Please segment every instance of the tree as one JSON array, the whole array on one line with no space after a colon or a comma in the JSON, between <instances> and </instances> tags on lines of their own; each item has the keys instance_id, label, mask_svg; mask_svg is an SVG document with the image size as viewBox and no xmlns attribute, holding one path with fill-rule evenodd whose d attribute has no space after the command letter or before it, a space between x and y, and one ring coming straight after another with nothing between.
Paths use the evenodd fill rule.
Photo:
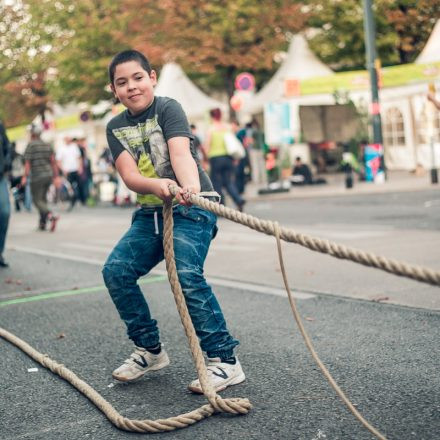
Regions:
<instances>
[{"instance_id":1,"label":"tree","mask_svg":"<svg viewBox=\"0 0 440 440\"><path fill-rule=\"evenodd\" d=\"M153 60L162 64L168 61L175 61L181 64L188 73L195 72L207 74L216 79L213 83L226 90L229 96L233 95L235 77L239 72L246 70L254 73L263 70L271 70L274 65L273 58L276 52L286 47L289 33L296 32L303 27L305 17L301 10L301 3L288 0L214 0L210 1L196 0L188 0L180 2L165 0L156 3L149 0L127 0L135 14L130 21L130 28L135 30L148 29L146 33L138 33L132 40L135 47L146 52ZM222 84L218 83L219 76Z\"/></svg>"},{"instance_id":2,"label":"tree","mask_svg":"<svg viewBox=\"0 0 440 440\"><path fill-rule=\"evenodd\" d=\"M362 0L331 0L324 2L317 0L309 0L307 5L310 13L308 25L315 29L315 33L309 42L312 49L322 60L337 70L358 69L365 68L365 53ZM383 65L391 65L412 62L423 47L429 37L436 20L440 15L440 0L375 0L374 5L374 11L376 22L376 41L378 53Z\"/></svg>"},{"instance_id":3,"label":"tree","mask_svg":"<svg viewBox=\"0 0 440 440\"><path fill-rule=\"evenodd\" d=\"M440 17L440 0L402 0L398 1L390 0L381 0L387 9L385 14L397 38L396 48L398 53L400 63L404 63L413 62L417 55L420 53L429 37L436 22Z\"/></svg>"},{"instance_id":4,"label":"tree","mask_svg":"<svg viewBox=\"0 0 440 440\"><path fill-rule=\"evenodd\" d=\"M50 85L52 98L61 104L69 102L84 102L95 103L101 99L108 99L111 95L108 89L108 82L107 67L112 57L119 51L128 48L127 43L123 42L121 36L125 34L127 26L123 4L112 0L79 0L73 3L74 7L67 11L65 19L66 29L70 30L70 35L61 42L63 50L58 53L54 61L54 67L56 71L56 76Z\"/></svg>"},{"instance_id":5,"label":"tree","mask_svg":"<svg viewBox=\"0 0 440 440\"><path fill-rule=\"evenodd\" d=\"M0 3L1 12L0 27L0 83L2 90L0 97L0 115L8 126L30 121L38 114L44 117L52 102L64 103L86 101L92 103L104 98L108 99L112 95L104 89L108 82L106 71L108 63L115 52L126 47L117 39L124 30L124 16L119 3L108 0L78 0L73 3L69 0L23 0L9 4Z\"/></svg>"},{"instance_id":6,"label":"tree","mask_svg":"<svg viewBox=\"0 0 440 440\"><path fill-rule=\"evenodd\" d=\"M59 31L56 26L48 27L40 20L40 16L34 8L36 1L2 3L0 7L1 11L0 34L0 83L2 87L2 93L0 97L0 115L4 118L6 125L13 125L18 122L31 120L37 112L43 115L48 103L48 96L45 84L45 78L47 66L52 58L51 43Z\"/></svg>"}]
</instances>

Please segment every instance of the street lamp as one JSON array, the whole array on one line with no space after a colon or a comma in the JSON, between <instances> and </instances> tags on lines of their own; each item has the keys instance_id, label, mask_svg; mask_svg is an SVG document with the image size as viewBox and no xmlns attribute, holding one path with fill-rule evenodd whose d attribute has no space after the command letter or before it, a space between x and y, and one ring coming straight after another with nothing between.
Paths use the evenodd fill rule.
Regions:
<instances>
[{"instance_id":1,"label":"street lamp","mask_svg":"<svg viewBox=\"0 0 440 440\"><path fill-rule=\"evenodd\" d=\"M378 86L378 70L380 67L380 63L377 57L376 48L375 23L372 8L372 0L363 0L364 14L364 25L365 37L366 55L367 67L370 76L371 94L371 101L370 113L372 118L373 136L373 143L378 150L381 151L381 163L380 167L386 177L386 172L384 156L382 130Z\"/></svg>"}]
</instances>

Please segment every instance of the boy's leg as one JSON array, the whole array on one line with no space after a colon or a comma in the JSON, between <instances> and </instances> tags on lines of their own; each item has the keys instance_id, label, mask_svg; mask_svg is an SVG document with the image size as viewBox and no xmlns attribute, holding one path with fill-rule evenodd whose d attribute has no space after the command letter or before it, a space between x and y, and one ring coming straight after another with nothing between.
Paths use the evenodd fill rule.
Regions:
<instances>
[{"instance_id":1,"label":"boy's leg","mask_svg":"<svg viewBox=\"0 0 440 440\"><path fill-rule=\"evenodd\" d=\"M230 335L220 306L211 288L206 282L203 272L204 262L212 239L216 231L216 215L196 207L189 208L179 205L175 210L174 217L174 249L178 275L195 330L200 340L202 349L211 358L218 357L222 359L232 358L234 347L240 343Z\"/></svg>"},{"instance_id":2,"label":"boy's leg","mask_svg":"<svg viewBox=\"0 0 440 440\"><path fill-rule=\"evenodd\" d=\"M159 344L159 333L156 320L152 319L148 305L137 283L138 279L150 271L163 257L162 237L155 232L153 215L148 215L141 210L134 213L131 227L118 243L108 258L102 270L105 283L120 316L126 325L129 338L139 347L151 347Z\"/></svg>"},{"instance_id":3,"label":"boy's leg","mask_svg":"<svg viewBox=\"0 0 440 440\"><path fill-rule=\"evenodd\" d=\"M202 349L207 353L208 359L207 371L209 380L217 392L221 391L229 386L241 383L246 379L239 361L234 355L233 351L238 342L229 333L220 307L212 291L211 287L207 284L203 274L203 265L212 238L216 231L215 223L216 219L215 215L196 207L188 208L180 206L174 216L174 243L176 263L179 278L191 318L197 334L200 339ZM199 394L203 392L200 382L197 378L189 384L188 389Z\"/></svg>"}]
</instances>

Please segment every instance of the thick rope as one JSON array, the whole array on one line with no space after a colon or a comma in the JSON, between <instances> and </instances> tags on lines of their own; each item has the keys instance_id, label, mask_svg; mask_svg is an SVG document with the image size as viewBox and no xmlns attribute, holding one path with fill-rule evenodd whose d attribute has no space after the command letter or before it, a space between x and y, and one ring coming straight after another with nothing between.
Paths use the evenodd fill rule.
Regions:
<instances>
[{"instance_id":1,"label":"thick rope","mask_svg":"<svg viewBox=\"0 0 440 440\"><path fill-rule=\"evenodd\" d=\"M306 345L315 361L330 384L335 391L356 418L373 434L380 440L386 440L386 438L369 423L362 416L353 405L340 388L318 356L308 335L304 327L293 296L289 286L285 269L281 245L280 232L279 224L275 221L274 226L274 234L276 238L279 261L285 287L293 315Z\"/></svg>"},{"instance_id":2,"label":"thick rope","mask_svg":"<svg viewBox=\"0 0 440 440\"><path fill-rule=\"evenodd\" d=\"M352 261L369 267L373 267L396 275L405 277L436 286L440 286L440 271L435 271L431 269L413 265L380 256L352 248L329 241L296 232L290 229L280 227L280 238L285 241L296 243L309 249L315 251L330 255L337 258ZM274 222L267 220L262 220L256 217L232 209L206 199L193 193L188 199L194 204L223 217L268 235L274 235ZM170 191L175 195L177 192L177 187L170 187Z\"/></svg>"}]
</instances>

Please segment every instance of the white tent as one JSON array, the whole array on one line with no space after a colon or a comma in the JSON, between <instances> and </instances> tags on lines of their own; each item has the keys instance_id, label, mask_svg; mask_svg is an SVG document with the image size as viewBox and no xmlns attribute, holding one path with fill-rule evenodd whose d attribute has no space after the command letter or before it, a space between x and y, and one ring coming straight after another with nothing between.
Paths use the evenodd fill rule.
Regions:
<instances>
[{"instance_id":1,"label":"white tent","mask_svg":"<svg viewBox=\"0 0 440 440\"><path fill-rule=\"evenodd\" d=\"M285 80L290 79L302 80L309 78L330 75L334 72L318 59L309 48L306 40L302 34L295 34L291 40L287 56L278 70L265 86L249 100L248 104L242 109L243 113L249 113L254 114L262 111L266 103L280 100L284 96L285 86Z\"/></svg>"},{"instance_id":2,"label":"white tent","mask_svg":"<svg viewBox=\"0 0 440 440\"><path fill-rule=\"evenodd\" d=\"M415 63L419 64L436 62L440 62L440 20L438 20L424 48L415 61Z\"/></svg>"},{"instance_id":3,"label":"white tent","mask_svg":"<svg viewBox=\"0 0 440 440\"><path fill-rule=\"evenodd\" d=\"M186 114L189 119L202 118L210 109L217 108L225 109L225 105L221 102L214 99L208 96L192 83L178 64L171 62L163 66L155 91L155 95L160 96L165 96L170 97L178 101L182 106Z\"/></svg>"}]
</instances>

